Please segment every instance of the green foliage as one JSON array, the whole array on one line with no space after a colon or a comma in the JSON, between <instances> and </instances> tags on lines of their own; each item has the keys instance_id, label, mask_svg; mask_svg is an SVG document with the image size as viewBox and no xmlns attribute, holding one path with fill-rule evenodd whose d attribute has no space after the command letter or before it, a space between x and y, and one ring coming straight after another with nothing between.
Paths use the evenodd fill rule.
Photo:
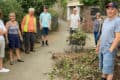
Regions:
<instances>
[{"instance_id":1,"label":"green foliage","mask_svg":"<svg viewBox=\"0 0 120 80\"><path fill-rule=\"evenodd\" d=\"M54 31L58 30L59 25L58 24L58 13L54 10L51 8L50 7L49 11L51 14L52 18L52 22L51 27L52 27L52 31Z\"/></svg>"},{"instance_id":2,"label":"green foliage","mask_svg":"<svg viewBox=\"0 0 120 80\"><path fill-rule=\"evenodd\" d=\"M0 8L2 11L4 18L3 18L5 22L9 20L9 17L8 16L10 12L15 12L17 17L17 20L20 21L21 21L23 14L23 9L22 9L20 4L16 2L18 1L14 0L3 0L1 1L0 2Z\"/></svg>"},{"instance_id":3,"label":"green foliage","mask_svg":"<svg viewBox=\"0 0 120 80\"><path fill-rule=\"evenodd\" d=\"M86 5L97 5L98 4L98 0L79 0Z\"/></svg>"},{"instance_id":4,"label":"green foliage","mask_svg":"<svg viewBox=\"0 0 120 80\"><path fill-rule=\"evenodd\" d=\"M98 62L97 60L98 58L94 50L90 51L91 52L93 53L83 53L79 54L79 57L75 57L75 54L70 55L72 56L66 57L61 58L63 59L58 59L58 62L57 60L54 66L53 69L49 75L51 79L52 80L57 80L54 78L59 78L57 77L63 78L60 80L99 80L99 77L98 77L100 73L99 69L98 68ZM77 54L76 56L78 56Z\"/></svg>"},{"instance_id":5,"label":"green foliage","mask_svg":"<svg viewBox=\"0 0 120 80\"><path fill-rule=\"evenodd\" d=\"M61 0L60 2L62 7L64 7L65 8L67 4L67 0Z\"/></svg>"},{"instance_id":6,"label":"green foliage","mask_svg":"<svg viewBox=\"0 0 120 80\"><path fill-rule=\"evenodd\" d=\"M35 8L36 14L37 16L41 13L43 9L43 5L47 5L49 7L53 5L56 1L57 0L17 0L21 5L21 6L23 9L25 13L27 13L29 8L31 7Z\"/></svg>"},{"instance_id":7,"label":"green foliage","mask_svg":"<svg viewBox=\"0 0 120 80\"><path fill-rule=\"evenodd\" d=\"M85 46L86 39L87 37L86 33L82 32L84 31L78 30L76 32L71 35L70 35L69 39L71 44L76 45L78 45L82 47L82 49L84 45Z\"/></svg>"}]
</instances>

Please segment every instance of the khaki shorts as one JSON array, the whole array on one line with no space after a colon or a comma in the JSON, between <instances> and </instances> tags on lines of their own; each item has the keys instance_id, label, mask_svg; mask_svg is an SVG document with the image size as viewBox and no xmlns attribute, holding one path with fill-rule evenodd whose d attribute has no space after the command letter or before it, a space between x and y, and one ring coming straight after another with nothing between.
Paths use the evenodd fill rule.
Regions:
<instances>
[{"instance_id":1,"label":"khaki shorts","mask_svg":"<svg viewBox=\"0 0 120 80\"><path fill-rule=\"evenodd\" d=\"M0 58L4 58L5 56L5 41L4 40L0 40Z\"/></svg>"}]
</instances>

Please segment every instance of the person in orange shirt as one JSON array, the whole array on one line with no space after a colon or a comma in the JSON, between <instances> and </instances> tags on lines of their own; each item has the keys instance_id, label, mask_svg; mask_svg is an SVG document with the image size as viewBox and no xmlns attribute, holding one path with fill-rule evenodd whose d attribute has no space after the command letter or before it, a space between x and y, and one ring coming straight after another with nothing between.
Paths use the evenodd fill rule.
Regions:
<instances>
[{"instance_id":1,"label":"person in orange shirt","mask_svg":"<svg viewBox=\"0 0 120 80\"><path fill-rule=\"evenodd\" d=\"M29 54L31 52L29 51L34 51L34 47L35 35L34 35L36 32L36 17L34 15L35 9L33 8L29 8L28 12L30 12L26 15L25 15L21 24L22 31L24 35L24 43L25 49L25 53Z\"/></svg>"}]
</instances>

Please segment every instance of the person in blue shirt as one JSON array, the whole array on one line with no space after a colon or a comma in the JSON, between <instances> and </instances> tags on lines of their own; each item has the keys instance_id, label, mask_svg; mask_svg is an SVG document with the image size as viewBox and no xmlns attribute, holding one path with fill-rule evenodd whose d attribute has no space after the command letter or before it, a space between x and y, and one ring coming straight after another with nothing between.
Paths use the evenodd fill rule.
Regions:
<instances>
[{"instance_id":1,"label":"person in blue shirt","mask_svg":"<svg viewBox=\"0 0 120 80\"><path fill-rule=\"evenodd\" d=\"M115 63L115 59L117 51L117 48L120 41L120 19L117 15L118 11L118 8L117 3L113 2L109 3L108 3L106 7L107 18L104 20L102 28L102 32L99 43L96 49L97 52L98 50L99 54L99 64L100 68L102 71L102 79L100 80L113 80L114 67Z\"/></svg>"},{"instance_id":2,"label":"person in blue shirt","mask_svg":"<svg viewBox=\"0 0 120 80\"><path fill-rule=\"evenodd\" d=\"M42 45L43 47L45 43L48 47L48 34L50 29L51 31L51 15L48 11L48 7L46 6L45 5L43 10L45 11L41 13L39 19L40 17L40 28L42 31Z\"/></svg>"}]
</instances>

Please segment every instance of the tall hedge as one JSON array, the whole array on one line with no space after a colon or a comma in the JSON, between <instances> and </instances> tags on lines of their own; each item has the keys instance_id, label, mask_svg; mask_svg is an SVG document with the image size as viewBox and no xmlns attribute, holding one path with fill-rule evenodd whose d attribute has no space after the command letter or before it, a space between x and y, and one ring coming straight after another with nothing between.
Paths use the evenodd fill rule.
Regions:
<instances>
[{"instance_id":1,"label":"tall hedge","mask_svg":"<svg viewBox=\"0 0 120 80\"><path fill-rule=\"evenodd\" d=\"M10 12L15 12L17 17L16 17L19 22L22 20L23 14L23 9L22 9L20 4L15 0L0 0L0 8L2 11L3 15L3 19L5 22L9 20L9 17L8 16Z\"/></svg>"}]
</instances>

